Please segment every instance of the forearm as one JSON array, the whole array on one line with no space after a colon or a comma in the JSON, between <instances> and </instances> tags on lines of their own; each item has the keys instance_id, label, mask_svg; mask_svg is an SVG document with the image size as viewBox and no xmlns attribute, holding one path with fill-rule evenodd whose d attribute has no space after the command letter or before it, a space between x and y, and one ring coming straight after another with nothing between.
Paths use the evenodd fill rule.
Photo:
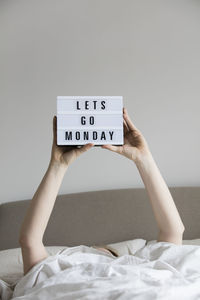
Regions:
<instances>
[{"instance_id":1,"label":"forearm","mask_svg":"<svg viewBox=\"0 0 200 300\"><path fill-rule=\"evenodd\" d=\"M184 226L181 219L172 197L170 192L150 152L146 157L137 161L136 165L143 181L149 197L152 207L155 218L159 229L161 233L170 234L182 233L184 230Z\"/></svg>"},{"instance_id":2,"label":"forearm","mask_svg":"<svg viewBox=\"0 0 200 300\"><path fill-rule=\"evenodd\" d=\"M23 241L25 240L29 242L42 242L43 236L48 222L59 190L61 184L65 173L68 167L54 163L50 161L48 168L41 182L32 199L26 214L23 222L21 226L19 239Z\"/></svg>"}]
</instances>

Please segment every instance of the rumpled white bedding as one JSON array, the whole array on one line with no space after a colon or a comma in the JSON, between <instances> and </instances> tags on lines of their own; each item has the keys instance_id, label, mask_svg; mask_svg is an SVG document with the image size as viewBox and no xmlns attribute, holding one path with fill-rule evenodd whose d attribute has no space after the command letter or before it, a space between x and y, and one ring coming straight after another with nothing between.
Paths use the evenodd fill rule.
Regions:
<instances>
[{"instance_id":1,"label":"rumpled white bedding","mask_svg":"<svg viewBox=\"0 0 200 300\"><path fill-rule=\"evenodd\" d=\"M83 245L72 247L59 251L56 255L50 256L37 264L24 276L19 281L16 285L13 294L13 299L18 299L35 300L40 299L44 300L59 299L102 299L134 299L138 300L145 299L151 300L160 299L182 299L195 300L200 299L200 246L188 245L177 245L165 242L151 242L140 249L133 255L124 255L118 258L106 252ZM10 300L9 287L4 286L0 280L0 289L2 289L3 300Z\"/></svg>"}]
</instances>

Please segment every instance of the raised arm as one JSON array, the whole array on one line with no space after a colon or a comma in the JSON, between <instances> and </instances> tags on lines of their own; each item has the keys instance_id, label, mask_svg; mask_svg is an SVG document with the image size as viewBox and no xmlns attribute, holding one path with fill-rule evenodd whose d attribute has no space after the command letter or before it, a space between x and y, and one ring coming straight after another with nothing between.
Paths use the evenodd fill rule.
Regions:
<instances>
[{"instance_id":1,"label":"raised arm","mask_svg":"<svg viewBox=\"0 0 200 300\"><path fill-rule=\"evenodd\" d=\"M107 149L125 156L134 162L136 165L143 181L148 194L153 211L158 227L159 231L157 241L164 241L173 243L178 244L182 244L182 239L184 230L184 226L169 190L155 162L147 144L147 143L142 134L135 126L131 120L125 107L123 111L124 121L124 145L122 146L105 145L101 147Z\"/></svg>"},{"instance_id":2,"label":"raised arm","mask_svg":"<svg viewBox=\"0 0 200 300\"><path fill-rule=\"evenodd\" d=\"M181 219L172 197L170 192L151 154L138 160L136 164L145 186L150 200L159 231L157 241L164 241L173 243L178 244L182 244L182 239L184 230L184 226Z\"/></svg>"},{"instance_id":3,"label":"raised arm","mask_svg":"<svg viewBox=\"0 0 200 300\"><path fill-rule=\"evenodd\" d=\"M53 117L53 142L50 162L47 170L42 180L31 201L22 224L20 229L19 240L22 252L24 271L24 275L36 264L47 257L48 254L43 244L43 236L49 220L57 195L65 173L72 162L82 153L90 149L94 144L86 144L80 148L67 146L57 146L56 125L57 125L56 116Z\"/></svg>"}]
</instances>

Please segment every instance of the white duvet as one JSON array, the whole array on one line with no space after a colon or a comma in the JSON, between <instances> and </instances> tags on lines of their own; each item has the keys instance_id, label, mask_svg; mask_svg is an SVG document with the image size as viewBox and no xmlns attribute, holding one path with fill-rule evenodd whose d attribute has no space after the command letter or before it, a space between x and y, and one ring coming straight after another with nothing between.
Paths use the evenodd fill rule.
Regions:
<instances>
[{"instance_id":1,"label":"white duvet","mask_svg":"<svg viewBox=\"0 0 200 300\"><path fill-rule=\"evenodd\" d=\"M160 299L173 300L182 299L195 300L200 299L200 246L188 245L176 245L171 243L161 242L151 242L137 251L134 255L124 255L117 258L111 254L83 245L69 248L59 251L56 255L50 256L37 264L24 276L18 281L12 296L10 287L0 280L0 290L3 300L14 299L18 299L35 300L40 299L44 300L71 299L93 299L97 300L116 299L146 299L150 300Z\"/></svg>"}]
</instances>

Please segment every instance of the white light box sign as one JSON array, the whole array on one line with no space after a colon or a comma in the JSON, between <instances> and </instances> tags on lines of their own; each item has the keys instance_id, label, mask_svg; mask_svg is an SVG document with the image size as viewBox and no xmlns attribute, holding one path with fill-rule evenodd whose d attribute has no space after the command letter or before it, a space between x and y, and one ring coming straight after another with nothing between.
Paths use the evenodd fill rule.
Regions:
<instances>
[{"instance_id":1,"label":"white light box sign","mask_svg":"<svg viewBox=\"0 0 200 300\"><path fill-rule=\"evenodd\" d=\"M123 120L123 96L57 96L57 145L83 145L89 143L94 143L94 145L102 145L106 144L119 145L124 145Z\"/></svg>"}]
</instances>

